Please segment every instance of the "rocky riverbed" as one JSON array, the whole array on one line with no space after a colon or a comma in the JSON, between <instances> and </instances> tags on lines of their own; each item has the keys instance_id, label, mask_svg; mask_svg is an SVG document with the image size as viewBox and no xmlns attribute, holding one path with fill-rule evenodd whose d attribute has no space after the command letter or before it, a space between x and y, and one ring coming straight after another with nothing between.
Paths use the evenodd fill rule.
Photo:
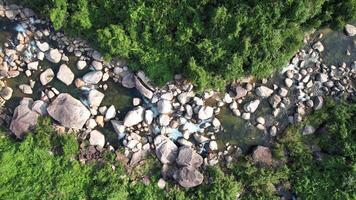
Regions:
<instances>
[{"instance_id":1,"label":"rocky riverbed","mask_svg":"<svg viewBox=\"0 0 356 200\"><path fill-rule=\"evenodd\" d=\"M306 45L292 57L290 63L279 72L268 78L261 80L256 80L252 77L233 82L226 92L220 93L214 91L196 92L193 85L180 75L176 75L175 79L160 88L153 85L142 71L132 72L125 61L118 59L104 60L101 54L79 39L68 38L63 33L54 31L50 23L46 20L39 19L31 10L17 5L0 2L0 17L4 25L0 37L1 46L0 57L0 91L2 110L1 118L3 125L7 126L16 137L20 139L36 125L39 116L49 116L55 121L54 125L59 132L70 131L75 132L82 143L78 159L84 162L88 160L101 158L101 153L106 150L115 151L122 145L124 149L124 156L129 160L126 166L135 167L150 154L155 154L162 164L162 180L158 183L163 185L164 180L173 179L182 186L187 188L194 187L202 183L204 166L215 165L220 162L233 162L246 148L230 139L235 135L242 136L236 140L243 140L251 136L254 141L263 140L255 144L265 144L254 149L253 156L254 160L269 165L271 161L271 153L267 147L269 141L284 130L289 124L300 122L308 113L321 108L326 97L331 96L335 98L354 98L355 94L356 63L355 58L356 53L355 40L356 28L352 25L346 25L344 38L351 45L344 50L344 55L349 56L347 62L340 62L335 65L323 62L323 54L331 52L323 45L323 34L313 34L312 38L306 38ZM313 127L305 127L305 135L314 133ZM106 133L108 129L115 131L115 137Z\"/></svg>"}]
</instances>

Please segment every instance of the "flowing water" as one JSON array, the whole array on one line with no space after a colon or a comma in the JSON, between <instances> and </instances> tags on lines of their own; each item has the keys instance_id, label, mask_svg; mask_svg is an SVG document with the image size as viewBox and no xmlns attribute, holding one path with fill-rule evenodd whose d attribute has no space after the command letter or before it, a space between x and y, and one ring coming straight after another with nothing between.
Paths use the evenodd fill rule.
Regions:
<instances>
[{"instance_id":1,"label":"flowing water","mask_svg":"<svg viewBox=\"0 0 356 200\"><path fill-rule=\"evenodd\" d=\"M228 108L223 107L218 117L225 129L217 135L220 148L227 143L239 146L243 151L247 151L251 146L260 145L268 145L271 140L270 136L241 118L233 116L232 112ZM325 34L321 40L325 47L325 51L321 54L325 64L332 64L336 65L342 62L347 62L348 64L356 58L355 37L348 37L341 31L334 31L326 27L315 33L315 37L320 33ZM132 97L142 97L135 89L128 89L121 86L121 85L110 80L107 82L108 88L105 92L99 88L97 89L104 93L105 97L101 106L107 106L114 105L116 109L120 111L119 115L119 119L123 119L124 115L132 108ZM25 95L19 91L18 86L21 84L29 84L28 79L24 73L15 78L6 80L7 85L14 89L13 98L6 103L6 107L13 109L18 105L22 97L27 96L38 100L45 86L42 86L39 80L40 70L30 77L36 82L32 95ZM282 128L288 126L288 111L283 111L276 119L270 115L272 109L267 101L262 101L256 112L256 116L264 116L267 124L274 124L277 120ZM77 99L84 99L86 92L75 87L74 84L67 86L54 77L50 85L62 93L69 93ZM4 19L0 19L0 45L2 45L11 39L11 37L16 37L16 24L10 22ZM67 65L71 68L76 77L81 77L91 69L79 71L76 66L77 58L72 54L66 52L70 61ZM112 128L110 123L106 123L105 127L100 130L104 133L111 144L117 144L117 137ZM41 61L39 66L44 70L51 67L56 75L59 67L60 66L46 61ZM273 82L279 86L281 81L276 75ZM351 56L346 56L346 49L350 50Z\"/></svg>"}]
</instances>

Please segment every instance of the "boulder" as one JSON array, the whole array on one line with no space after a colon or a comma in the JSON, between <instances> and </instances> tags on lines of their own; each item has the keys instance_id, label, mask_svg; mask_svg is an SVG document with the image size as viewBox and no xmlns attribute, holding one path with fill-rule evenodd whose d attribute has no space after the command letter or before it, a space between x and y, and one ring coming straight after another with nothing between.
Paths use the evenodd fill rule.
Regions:
<instances>
[{"instance_id":1,"label":"boulder","mask_svg":"<svg viewBox=\"0 0 356 200\"><path fill-rule=\"evenodd\" d=\"M0 91L0 95L4 100L8 100L11 99L13 93L13 89L9 87L5 87Z\"/></svg>"},{"instance_id":2,"label":"boulder","mask_svg":"<svg viewBox=\"0 0 356 200\"><path fill-rule=\"evenodd\" d=\"M46 85L52 81L54 76L54 73L52 69L50 68L47 69L43 72L41 73L40 77L40 81L42 85Z\"/></svg>"},{"instance_id":3,"label":"boulder","mask_svg":"<svg viewBox=\"0 0 356 200\"><path fill-rule=\"evenodd\" d=\"M247 94L247 90L240 86L237 86L235 90L236 94L236 97L235 98L237 99L245 97Z\"/></svg>"},{"instance_id":4,"label":"boulder","mask_svg":"<svg viewBox=\"0 0 356 200\"><path fill-rule=\"evenodd\" d=\"M35 72L38 68L39 62L37 61L33 62L31 62L27 64L27 69L30 70L35 70Z\"/></svg>"},{"instance_id":5,"label":"boulder","mask_svg":"<svg viewBox=\"0 0 356 200\"><path fill-rule=\"evenodd\" d=\"M58 49L52 49L47 53L46 54L46 59L51 62L54 63L59 63L62 57L62 55L59 51Z\"/></svg>"},{"instance_id":6,"label":"boulder","mask_svg":"<svg viewBox=\"0 0 356 200\"><path fill-rule=\"evenodd\" d=\"M328 81L328 75L323 73L319 73L315 75L315 80L317 81L321 81L319 82L324 83Z\"/></svg>"},{"instance_id":7,"label":"boulder","mask_svg":"<svg viewBox=\"0 0 356 200\"><path fill-rule=\"evenodd\" d=\"M244 110L249 113L252 113L256 111L260 103L260 100L256 99L258 100L254 100L245 104L244 106Z\"/></svg>"},{"instance_id":8,"label":"boulder","mask_svg":"<svg viewBox=\"0 0 356 200\"><path fill-rule=\"evenodd\" d=\"M204 106L201 108L200 109L198 113L198 118L202 120L205 120L213 117L214 111L213 107L209 106Z\"/></svg>"},{"instance_id":9,"label":"boulder","mask_svg":"<svg viewBox=\"0 0 356 200\"><path fill-rule=\"evenodd\" d=\"M324 47L322 43L320 41L316 42L314 45L313 43L313 47L312 45L313 49L317 50L319 52L323 52L324 51Z\"/></svg>"},{"instance_id":10,"label":"boulder","mask_svg":"<svg viewBox=\"0 0 356 200\"><path fill-rule=\"evenodd\" d=\"M134 88L135 86L135 80L134 75L133 73L129 73L123 77L122 81L122 85L127 88Z\"/></svg>"},{"instance_id":11,"label":"boulder","mask_svg":"<svg viewBox=\"0 0 356 200\"><path fill-rule=\"evenodd\" d=\"M83 76L83 81L88 84L95 84L99 83L103 76L103 72L101 71L93 71L88 73Z\"/></svg>"},{"instance_id":12,"label":"boulder","mask_svg":"<svg viewBox=\"0 0 356 200\"><path fill-rule=\"evenodd\" d=\"M195 96L194 92L190 91L192 92L183 92L180 94L179 94L177 98L179 102L183 105L187 103Z\"/></svg>"},{"instance_id":13,"label":"boulder","mask_svg":"<svg viewBox=\"0 0 356 200\"><path fill-rule=\"evenodd\" d=\"M286 78L284 82L285 82L286 87L290 88L292 86L293 82L293 80L289 78Z\"/></svg>"},{"instance_id":14,"label":"boulder","mask_svg":"<svg viewBox=\"0 0 356 200\"><path fill-rule=\"evenodd\" d=\"M32 111L34 111L38 113L39 115L43 116L48 114L47 112L47 108L48 104L45 102L41 100L37 100L33 103L32 107Z\"/></svg>"},{"instance_id":15,"label":"boulder","mask_svg":"<svg viewBox=\"0 0 356 200\"><path fill-rule=\"evenodd\" d=\"M101 103L104 98L105 95L101 92L95 89L93 89L89 91L88 98L89 105L90 107L95 109L99 107Z\"/></svg>"},{"instance_id":16,"label":"boulder","mask_svg":"<svg viewBox=\"0 0 356 200\"><path fill-rule=\"evenodd\" d=\"M316 97L315 97L314 101L314 105L313 106L314 110L318 110L322 108L323 104L324 101L322 96L318 96Z\"/></svg>"},{"instance_id":17,"label":"boulder","mask_svg":"<svg viewBox=\"0 0 356 200\"><path fill-rule=\"evenodd\" d=\"M72 83L75 77L74 73L71 70L66 64L62 64L59 68L59 70L57 74L57 78L61 81L68 86Z\"/></svg>"},{"instance_id":18,"label":"boulder","mask_svg":"<svg viewBox=\"0 0 356 200\"><path fill-rule=\"evenodd\" d=\"M184 167L182 168L177 170L174 174L175 179L179 184L180 185L185 188L190 188L195 187L199 185L203 182L204 177L197 169L190 167Z\"/></svg>"},{"instance_id":19,"label":"boulder","mask_svg":"<svg viewBox=\"0 0 356 200\"><path fill-rule=\"evenodd\" d=\"M49 48L50 48L48 43L46 42L41 43L40 41L36 41L36 45L39 49L40 51L45 52L49 50Z\"/></svg>"},{"instance_id":20,"label":"boulder","mask_svg":"<svg viewBox=\"0 0 356 200\"><path fill-rule=\"evenodd\" d=\"M209 148L211 151L215 151L218 150L218 145L216 141L213 140L209 142Z\"/></svg>"},{"instance_id":21,"label":"boulder","mask_svg":"<svg viewBox=\"0 0 356 200\"><path fill-rule=\"evenodd\" d=\"M77 63L77 69L79 70L83 70L87 65L86 61L82 60L79 60Z\"/></svg>"},{"instance_id":22,"label":"boulder","mask_svg":"<svg viewBox=\"0 0 356 200\"><path fill-rule=\"evenodd\" d=\"M119 136L119 139L122 139L125 135L125 131L126 127L123 124L123 122L115 120L111 120L111 123L115 131Z\"/></svg>"},{"instance_id":23,"label":"boulder","mask_svg":"<svg viewBox=\"0 0 356 200\"><path fill-rule=\"evenodd\" d=\"M157 109L159 113L164 114L170 114L172 111L172 103L170 101L166 100L161 100L159 101L158 101L157 105Z\"/></svg>"},{"instance_id":24,"label":"boulder","mask_svg":"<svg viewBox=\"0 0 356 200\"><path fill-rule=\"evenodd\" d=\"M356 27L350 24L346 24L345 27L345 31L348 36L355 36L356 34Z\"/></svg>"},{"instance_id":25,"label":"boulder","mask_svg":"<svg viewBox=\"0 0 356 200\"><path fill-rule=\"evenodd\" d=\"M159 117L158 121L161 127L162 126L168 126L170 122L171 119L170 118L167 114L161 114Z\"/></svg>"},{"instance_id":26,"label":"boulder","mask_svg":"<svg viewBox=\"0 0 356 200\"><path fill-rule=\"evenodd\" d=\"M31 130L36 126L38 117L41 116L36 112L32 111L31 109L33 102L32 98L27 101L21 101L19 106L16 107L14 111L13 117L9 127L11 131L15 134L17 138L23 138L23 135L27 132Z\"/></svg>"},{"instance_id":27,"label":"boulder","mask_svg":"<svg viewBox=\"0 0 356 200\"><path fill-rule=\"evenodd\" d=\"M137 77L135 75L135 86L138 91L144 96L149 99L151 99L153 96L153 92L150 88L145 86L145 84L141 82L141 80Z\"/></svg>"},{"instance_id":28,"label":"boulder","mask_svg":"<svg viewBox=\"0 0 356 200\"><path fill-rule=\"evenodd\" d=\"M144 113L145 111L143 107L139 106L135 108L127 113L124 119L124 126L129 127L136 125L142 122L144 118Z\"/></svg>"},{"instance_id":29,"label":"boulder","mask_svg":"<svg viewBox=\"0 0 356 200\"><path fill-rule=\"evenodd\" d=\"M22 93L26 94L30 94L29 95L33 93L33 91L30 85L22 84L20 86L19 84L19 89L20 89Z\"/></svg>"},{"instance_id":30,"label":"boulder","mask_svg":"<svg viewBox=\"0 0 356 200\"><path fill-rule=\"evenodd\" d=\"M261 87L257 87L255 90L256 95L260 96L261 97L269 97L274 91L271 89L265 86L259 86Z\"/></svg>"},{"instance_id":31,"label":"boulder","mask_svg":"<svg viewBox=\"0 0 356 200\"><path fill-rule=\"evenodd\" d=\"M152 123L154 116L153 112L150 110L146 110L145 113L145 122L149 125Z\"/></svg>"},{"instance_id":32,"label":"boulder","mask_svg":"<svg viewBox=\"0 0 356 200\"><path fill-rule=\"evenodd\" d=\"M280 96L275 94L276 95L272 95L269 99L269 101L270 105L274 108L277 108L282 100Z\"/></svg>"},{"instance_id":33,"label":"boulder","mask_svg":"<svg viewBox=\"0 0 356 200\"><path fill-rule=\"evenodd\" d=\"M100 148L103 148L105 144L105 136L100 132L96 130L94 130L90 132L90 140L89 138L90 145L102 147Z\"/></svg>"},{"instance_id":34,"label":"boulder","mask_svg":"<svg viewBox=\"0 0 356 200\"><path fill-rule=\"evenodd\" d=\"M111 105L107 110L105 114L105 118L104 119L105 121L109 121L111 119L115 118L116 114L116 110L114 105Z\"/></svg>"},{"instance_id":35,"label":"boulder","mask_svg":"<svg viewBox=\"0 0 356 200\"><path fill-rule=\"evenodd\" d=\"M95 70L99 71L103 69L103 64L101 62L94 60L91 64L94 68Z\"/></svg>"},{"instance_id":36,"label":"boulder","mask_svg":"<svg viewBox=\"0 0 356 200\"><path fill-rule=\"evenodd\" d=\"M178 165L182 166L182 167L186 166L187 167L199 168L202 164L203 162L203 158L191 148L187 147L181 147L179 150L178 156L176 161Z\"/></svg>"},{"instance_id":37,"label":"boulder","mask_svg":"<svg viewBox=\"0 0 356 200\"><path fill-rule=\"evenodd\" d=\"M252 158L253 156L253 161L257 164L268 165L268 166L272 165L273 157L272 159L272 154L269 148L267 147L262 146L258 146L253 152Z\"/></svg>"},{"instance_id":38,"label":"boulder","mask_svg":"<svg viewBox=\"0 0 356 200\"><path fill-rule=\"evenodd\" d=\"M163 165L164 164L173 164L175 161L177 157L178 152L178 148L175 144L175 143L171 141L168 137L162 135L158 135L154 140L154 144L156 148L156 155Z\"/></svg>"},{"instance_id":39,"label":"boulder","mask_svg":"<svg viewBox=\"0 0 356 200\"><path fill-rule=\"evenodd\" d=\"M315 132L315 128L314 127L310 125L306 125L303 129L302 134L305 135L310 135L314 133Z\"/></svg>"},{"instance_id":40,"label":"boulder","mask_svg":"<svg viewBox=\"0 0 356 200\"><path fill-rule=\"evenodd\" d=\"M78 100L74 98L69 94L65 93L62 93L51 103L47 109L47 111L52 118L56 120L62 125L68 128L70 128L81 129L89 118L90 116L90 111Z\"/></svg>"}]
</instances>

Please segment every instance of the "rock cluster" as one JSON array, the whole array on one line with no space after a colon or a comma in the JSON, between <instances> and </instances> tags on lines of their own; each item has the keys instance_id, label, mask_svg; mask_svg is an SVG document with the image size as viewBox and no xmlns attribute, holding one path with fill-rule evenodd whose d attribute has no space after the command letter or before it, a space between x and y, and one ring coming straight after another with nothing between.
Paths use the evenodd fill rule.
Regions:
<instances>
[{"instance_id":1,"label":"rock cluster","mask_svg":"<svg viewBox=\"0 0 356 200\"><path fill-rule=\"evenodd\" d=\"M195 187L203 182L204 177L201 171L205 166L217 164L219 160L230 161L242 151L237 146L218 143L217 136L224 130L218 116L223 106L228 107L236 117L246 120L246 125L253 126L263 134L268 134L273 137L286 127L279 121L287 119L291 123L300 122L309 111L321 109L326 95L338 98L344 95L355 95L352 81L356 78L356 61L349 65L342 63L338 66L328 66L322 63L321 55L325 48L321 41L313 41L311 49L300 50L279 74L262 80L254 80L253 76L232 83L227 92L222 94L212 91L197 93L193 90L194 86L179 75L161 88L155 87L142 71L134 72L129 70L125 61L117 59L106 62L99 52L92 49L83 41L66 37L63 33L53 31L48 21L38 19L31 10L12 4L4 4L0 0L0 15L17 23L17 38L10 42L6 42L0 52L0 105L12 98L14 88L7 86L5 80L25 74L29 81L21 84L17 88L25 95L40 93L40 100L35 101L25 97L14 111L9 128L19 138L34 127L39 116L49 114L63 129L68 128L79 132L78 138L89 141L90 146L81 145L80 161L99 158L105 148L113 150L104 133L95 129L111 126L124 146L124 154L129 161L129 166L135 166L150 153L154 153L162 164L162 178L158 183L161 188L165 188L165 180L172 179L185 188ZM133 107L123 117L119 116L120 111L113 105L103 105L109 80L128 88L137 90L141 96L132 100ZM274 160L268 147L258 146L252 154L255 164L272 165ZM67 87L75 87L79 94L70 94L51 86L56 80ZM355 35L355 26L347 25L344 30L349 37ZM44 68L43 60L56 64L57 68ZM311 134L315 131L313 127L305 126L302 134ZM74 74L78 70L83 72L81 77ZM49 41L55 41L56 47ZM74 60L75 66L69 64Z\"/></svg>"}]
</instances>

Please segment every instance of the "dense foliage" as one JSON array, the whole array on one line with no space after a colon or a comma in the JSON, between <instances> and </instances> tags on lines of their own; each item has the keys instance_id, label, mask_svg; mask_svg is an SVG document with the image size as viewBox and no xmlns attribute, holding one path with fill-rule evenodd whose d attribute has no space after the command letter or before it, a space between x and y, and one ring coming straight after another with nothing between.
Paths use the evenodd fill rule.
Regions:
<instances>
[{"instance_id":1,"label":"dense foliage","mask_svg":"<svg viewBox=\"0 0 356 200\"><path fill-rule=\"evenodd\" d=\"M141 200L172 199L233 199L241 189L241 185L236 182L232 176L225 175L217 168L212 168L208 170L212 183L206 184L202 187L185 191L173 185L169 186L169 190L165 191L158 188L157 183L159 172L157 168L150 177L154 183L146 185L140 182L140 178L148 173L152 173L152 167L155 162L151 160L147 161L148 165L136 171L134 176L129 176L124 169L121 164L110 159L115 156L106 156L107 160L105 164L93 163L84 165L75 160L75 156L78 151L78 144L73 134L58 135L50 125L51 121L48 118L40 121L33 133L29 133L23 141L15 141L11 139L3 133L0 134L0 199L137 199ZM112 169L112 165L116 165L115 170Z\"/></svg>"},{"instance_id":2,"label":"dense foliage","mask_svg":"<svg viewBox=\"0 0 356 200\"><path fill-rule=\"evenodd\" d=\"M323 24L343 25L347 21L356 18L356 0L280 0L272 1L250 0L150 0L120 0L16 0L42 13L51 19L56 30L62 28L68 32L85 38L91 41L99 47L109 56L117 56L129 59L131 67L135 69L143 69L158 83L163 83L171 79L174 73L183 73L191 79L199 88L212 87L223 87L225 82L247 74L251 74L260 77L268 75L275 69L282 66L300 46L304 32L311 27L315 28Z\"/></svg>"}]
</instances>

